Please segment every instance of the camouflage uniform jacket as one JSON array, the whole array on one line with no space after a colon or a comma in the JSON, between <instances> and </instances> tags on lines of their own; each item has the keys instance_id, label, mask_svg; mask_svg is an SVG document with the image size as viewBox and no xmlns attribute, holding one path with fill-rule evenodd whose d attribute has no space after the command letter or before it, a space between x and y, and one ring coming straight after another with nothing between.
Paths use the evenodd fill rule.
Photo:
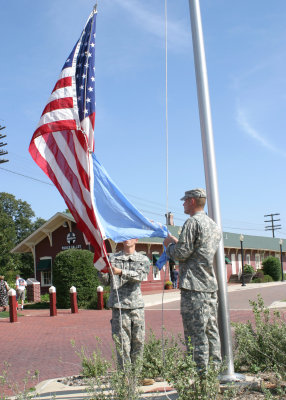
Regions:
<instances>
[{"instance_id":1,"label":"camouflage uniform jacket","mask_svg":"<svg viewBox=\"0 0 286 400\"><path fill-rule=\"evenodd\" d=\"M215 222L202 211L195 214L186 221L183 226L182 231L176 244L170 244L167 248L167 255L174 260L179 260L179 285L181 289L208 292L216 292L218 288L213 266L213 259L219 245L222 235L221 231Z\"/></svg>"},{"instance_id":2,"label":"camouflage uniform jacket","mask_svg":"<svg viewBox=\"0 0 286 400\"><path fill-rule=\"evenodd\" d=\"M120 308L129 309L142 308L144 307L144 303L141 291L141 283L148 275L150 266L150 262L147 257L135 251L133 254L129 255L123 252L115 253L110 256L110 263L114 266L122 270L122 276L115 275L113 276L108 273L105 274L99 273L99 280L105 285L110 285L110 296L107 305L111 308ZM119 302L117 295L115 288L118 290Z\"/></svg>"}]
</instances>

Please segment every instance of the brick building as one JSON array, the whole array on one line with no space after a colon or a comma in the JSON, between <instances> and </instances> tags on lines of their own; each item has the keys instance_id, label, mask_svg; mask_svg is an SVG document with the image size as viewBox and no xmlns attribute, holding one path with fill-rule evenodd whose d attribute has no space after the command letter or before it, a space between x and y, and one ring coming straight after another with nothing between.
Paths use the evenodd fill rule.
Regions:
<instances>
[{"instance_id":1,"label":"brick building","mask_svg":"<svg viewBox=\"0 0 286 400\"><path fill-rule=\"evenodd\" d=\"M53 263L54 259L59 252L72 248L77 249L85 249L93 252L92 246L85 241L85 237L77 227L73 217L70 213L57 213L39 228L15 247L11 252L18 253L32 252L34 263L34 277L40 282L42 294L47 293L49 288L53 282ZM159 271L157 267L152 265L146 281L142 282L142 291L162 289L165 281L170 279L168 270L168 266ZM158 238L154 240L141 239L136 246L136 251L141 252L147 256L154 264L162 250L162 245ZM109 253L121 250L122 244L117 244L110 240L105 241L107 252Z\"/></svg>"},{"instance_id":2,"label":"brick building","mask_svg":"<svg viewBox=\"0 0 286 400\"><path fill-rule=\"evenodd\" d=\"M73 217L70 213L57 213L49 220L28 237L15 247L11 252L18 253L31 252L34 260L34 277L40 282L42 294L47 292L53 281L53 260L58 253L64 250L72 248L93 250L89 243L86 242L83 234L78 229ZM244 264L250 264L256 269L261 268L263 259L270 255L281 259L281 252L283 259L283 269L285 269L285 251L280 251L283 246L279 239L259 236L244 235L242 238L240 234L224 232L223 234L226 264L226 275L227 279L237 280L241 277L242 269L241 244L243 248L243 258ZM163 250L163 239L159 238L144 238L139 240L136 246L136 251L141 252L147 256L151 261L151 266L149 274L146 281L142 282L142 291L161 290L165 281L170 280L168 265L160 271L154 264ZM110 240L105 240L107 253L118 251L122 249L122 244L117 244ZM182 227L172 225L168 225L171 234L178 237Z\"/></svg>"}]
</instances>

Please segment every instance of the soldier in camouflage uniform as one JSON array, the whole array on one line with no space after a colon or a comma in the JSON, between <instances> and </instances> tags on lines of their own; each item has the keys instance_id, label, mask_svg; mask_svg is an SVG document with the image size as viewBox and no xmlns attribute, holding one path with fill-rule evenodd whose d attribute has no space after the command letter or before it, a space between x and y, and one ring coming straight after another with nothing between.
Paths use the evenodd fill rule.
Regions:
<instances>
[{"instance_id":1,"label":"soldier in camouflage uniform","mask_svg":"<svg viewBox=\"0 0 286 400\"><path fill-rule=\"evenodd\" d=\"M221 351L219 334L217 322L217 282L213 266L213 259L219 245L222 235L221 231L215 222L207 216L203 210L206 202L206 193L204 189L195 189L186 192L182 199L185 213L190 215L190 217L183 226L179 239L171 235L166 238L164 243L167 248L167 255L174 260L179 260L179 286L181 290L181 312L183 323L186 343L188 343L188 337L190 337L193 348L193 356L199 371L206 370L210 357L219 368L221 361Z\"/></svg>"},{"instance_id":2,"label":"soldier in camouflage uniform","mask_svg":"<svg viewBox=\"0 0 286 400\"><path fill-rule=\"evenodd\" d=\"M150 266L150 262L147 257L135 251L135 245L138 239L131 239L123 242L123 251L110 255L110 261L112 272L104 274L99 273L99 277L102 283L106 285L110 285L110 296L108 301L108 305L112 310L112 337L116 336L119 340L120 350L122 349L123 359L117 351L117 357L119 366L124 367L124 360L134 363L143 356L145 333L144 303L141 291L141 283L148 275Z\"/></svg>"}]
</instances>

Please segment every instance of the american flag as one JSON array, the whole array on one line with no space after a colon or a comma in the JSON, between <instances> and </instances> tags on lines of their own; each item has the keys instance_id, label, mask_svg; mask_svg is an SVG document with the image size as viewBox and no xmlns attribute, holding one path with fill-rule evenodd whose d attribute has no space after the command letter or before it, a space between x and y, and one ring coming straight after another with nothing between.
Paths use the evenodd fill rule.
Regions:
<instances>
[{"instance_id":1,"label":"american flag","mask_svg":"<svg viewBox=\"0 0 286 400\"><path fill-rule=\"evenodd\" d=\"M95 252L94 261L95 266L99 271L108 265L104 242L95 216L93 196L93 184L92 159L91 154L94 149L95 92L95 43L96 9L94 9L89 18L79 40L74 47L63 67L59 78L44 110L37 128L32 138L29 148L29 152L34 160L53 182L63 197L79 228L94 248Z\"/></svg>"}]
</instances>

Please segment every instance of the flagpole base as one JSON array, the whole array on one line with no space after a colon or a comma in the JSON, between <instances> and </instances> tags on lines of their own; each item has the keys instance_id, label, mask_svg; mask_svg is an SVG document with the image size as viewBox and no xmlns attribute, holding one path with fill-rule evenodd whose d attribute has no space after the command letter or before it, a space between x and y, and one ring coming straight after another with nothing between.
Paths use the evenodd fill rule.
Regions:
<instances>
[{"instance_id":1,"label":"flagpole base","mask_svg":"<svg viewBox=\"0 0 286 400\"><path fill-rule=\"evenodd\" d=\"M219 379L220 383L225 384L223 383L238 382L242 382L246 381L246 376L242 374L236 373L231 374L219 375Z\"/></svg>"}]
</instances>

